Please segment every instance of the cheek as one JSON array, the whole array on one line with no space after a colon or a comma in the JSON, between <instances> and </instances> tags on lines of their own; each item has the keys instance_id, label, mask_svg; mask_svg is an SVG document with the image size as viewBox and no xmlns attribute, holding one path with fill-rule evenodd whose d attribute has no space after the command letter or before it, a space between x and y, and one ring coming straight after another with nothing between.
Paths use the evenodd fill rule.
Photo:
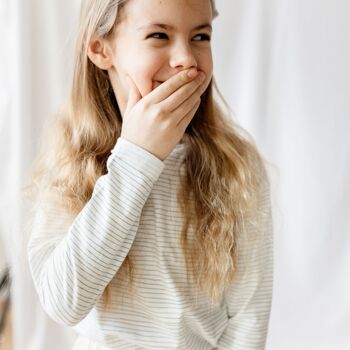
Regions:
<instances>
[{"instance_id":1,"label":"cheek","mask_svg":"<svg viewBox=\"0 0 350 350\"><path fill-rule=\"evenodd\" d=\"M132 55L134 56L128 60L124 62L122 71L124 76L123 78L124 82L124 87L128 90L128 85L126 79L126 75L128 75L132 78L138 89L142 97L143 97L149 93L154 89L153 82L154 77L161 66L161 64L158 60L156 56L152 55L145 55L144 52L141 56L141 54ZM142 57L142 59L134 59L137 58Z\"/></svg>"},{"instance_id":2,"label":"cheek","mask_svg":"<svg viewBox=\"0 0 350 350\"><path fill-rule=\"evenodd\" d=\"M206 77L203 86L208 87L209 84L212 78L213 72L213 62L212 53L210 48L206 49L203 49L198 52L196 57L199 71L200 71L204 72Z\"/></svg>"}]
</instances>

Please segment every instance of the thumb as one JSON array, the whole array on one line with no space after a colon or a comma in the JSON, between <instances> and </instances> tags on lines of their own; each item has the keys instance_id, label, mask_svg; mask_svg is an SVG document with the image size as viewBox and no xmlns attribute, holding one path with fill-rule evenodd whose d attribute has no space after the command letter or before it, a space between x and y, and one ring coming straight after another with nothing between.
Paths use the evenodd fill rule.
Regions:
<instances>
[{"instance_id":1,"label":"thumb","mask_svg":"<svg viewBox=\"0 0 350 350\"><path fill-rule=\"evenodd\" d=\"M128 100L126 108L125 113L129 111L142 97L136 85L132 79L127 74L126 79L129 87Z\"/></svg>"}]
</instances>

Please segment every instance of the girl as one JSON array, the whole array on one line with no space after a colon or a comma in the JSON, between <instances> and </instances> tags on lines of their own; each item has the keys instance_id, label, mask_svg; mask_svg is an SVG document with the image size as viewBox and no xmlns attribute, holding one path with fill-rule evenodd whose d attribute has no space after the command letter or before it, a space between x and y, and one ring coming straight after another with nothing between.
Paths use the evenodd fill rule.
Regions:
<instances>
[{"instance_id":1,"label":"girl","mask_svg":"<svg viewBox=\"0 0 350 350\"><path fill-rule=\"evenodd\" d=\"M74 76L69 102L56 119L33 170L30 195L32 199L34 217L28 249L29 263L35 287L43 307L50 317L59 323L73 327L80 334L73 349L263 349L266 340L272 293L272 233L269 182L264 162L255 145L221 108L213 96L215 89L210 39L213 19L217 14L213 0L84 0L82 4L80 30L77 45Z\"/></svg>"}]
</instances>

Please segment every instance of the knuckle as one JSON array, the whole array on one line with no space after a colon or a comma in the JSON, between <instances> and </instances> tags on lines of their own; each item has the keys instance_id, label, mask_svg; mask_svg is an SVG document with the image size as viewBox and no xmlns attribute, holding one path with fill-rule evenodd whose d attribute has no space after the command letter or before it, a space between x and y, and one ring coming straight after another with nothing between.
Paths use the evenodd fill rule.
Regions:
<instances>
[{"instance_id":1,"label":"knuckle","mask_svg":"<svg viewBox=\"0 0 350 350\"><path fill-rule=\"evenodd\" d=\"M167 131L172 129L172 124L170 120L168 119L166 120L164 120L163 124L162 122L162 127L164 131Z\"/></svg>"},{"instance_id":2,"label":"knuckle","mask_svg":"<svg viewBox=\"0 0 350 350\"><path fill-rule=\"evenodd\" d=\"M158 130L162 132L163 133L167 133L169 130L169 122L166 120L162 120L161 122L157 123L157 126Z\"/></svg>"},{"instance_id":3,"label":"knuckle","mask_svg":"<svg viewBox=\"0 0 350 350\"><path fill-rule=\"evenodd\" d=\"M159 106L154 106L153 110L153 114L155 119L163 119L165 114L163 108Z\"/></svg>"},{"instance_id":4,"label":"knuckle","mask_svg":"<svg viewBox=\"0 0 350 350\"><path fill-rule=\"evenodd\" d=\"M148 100L144 100L140 107L141 111L141 112L145 112L146 110L150 108L150 106L151 106L149 101Z\"/></svg>"}]
</instances>

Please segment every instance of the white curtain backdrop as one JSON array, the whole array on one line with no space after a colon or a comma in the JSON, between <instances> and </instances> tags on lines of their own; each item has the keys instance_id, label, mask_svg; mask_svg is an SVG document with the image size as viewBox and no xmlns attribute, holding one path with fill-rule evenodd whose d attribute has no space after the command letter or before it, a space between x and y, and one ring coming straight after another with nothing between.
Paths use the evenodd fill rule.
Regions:
<instances>
[{"instance_id":1,"label":"white curtain backdrop","mask_svg":"<svg viewBox=\"0 0 350 350\"><path fill-rule=\"evenodd\" d=\"M346 0L329 1L317 0L216 0L220 15L214 22L213 48L215 77L221 91L234 112L234 118L252 134L266 159L272 163L269 169L272 181L275 236L275 263L274 292L267 350L350 350L350 279L349 275L350 259L350 139L348 135L350 130L350 2ZM26 210L19 197L18 192L37 149L38 136L45 120L51 119L66 95L72 68L74 35L77 28L79 0L71 1L0 0L0 29L2 48L0 59L0 242L0 263L5 260L11 267L15 349L20 350L69 350L76 336L71 330L60 326L51 321L40 308L26 264L23 220Z\"/></svg>"},{"instance_id":2,"label":"white curtain backdrop","mask_svg":"<svg viewBox=\"0 0 350 350\"><path fill-rule=\"evenodd\" d=\"M0 99L1 103L0 118L1 131L0 146L1 163L0 182L1 199L0 206L0 234L5 242L6 259L11 266L12 280L12 300L14 344L16 350L55 350L70 349L76 336L72 330L59 326L42 311L33 286L26 259L26 239L24 221L26 209L21 200L19 192L36 150L39 133L45 121L51 118L65 96L69 80L73 47L70 41L75 32L78 13L78 2L68 1L0 0L0 28L2 51L0 58L1 75L0 84Z\"/></svg>"}]
</instances>

